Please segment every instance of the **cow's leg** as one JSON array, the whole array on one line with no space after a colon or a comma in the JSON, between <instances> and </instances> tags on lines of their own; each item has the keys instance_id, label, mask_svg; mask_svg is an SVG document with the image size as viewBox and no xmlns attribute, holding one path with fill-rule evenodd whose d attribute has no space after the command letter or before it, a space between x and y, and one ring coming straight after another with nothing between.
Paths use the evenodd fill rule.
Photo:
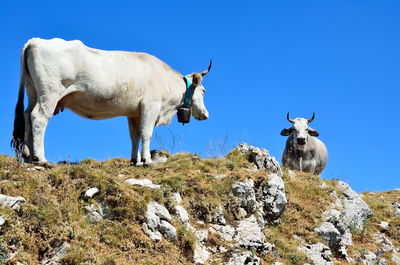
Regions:
<instances>
[{"instance_id":1,"label":"cow's leg","mask_svg":"<svg viewBox=\"0 0 400 265\"><path fill-rule=\"evenodd\" d=\"M150 152L150 143L154 127L155 127L156 121L160 111L160 107L159 104L153 103L144 103L142 109L142 115L140 123L140 133L142 141L142 150L141 154L142 158L141 160L145 166L151 166L152 162Z\"/></svg>"},{"instance_id":2,"label":"cow's leg","mask_svg":"<svg viewBox=\"0 0 400 265\"><path fill-rule=\"evenodd\" d=\"M41 95L38 91L38 101L31 113L32 132L33 140L33 149L32 162L36 162L42 164L48 164L48 163L45 157L44 146L44 138L47 125L49 120L53 114L59 99L58 95L54 94L47 94Z\"/></svg>"},{"instance_id":3,"label":"cow's leg","mask_svg":"<svg viewBox=\"0 0 400 265\"><path fill-rule=\"evenodd\" d=\"M22 156L25 162L29 162L32 160L33 150L33 139L32 132L31 113L35 106L37 102L37 97L36 92L34 87L29 80L26 84L26 88L28 99L28 105L24 113L25 129L24 142L24 146L22 154Z\"/></svg>"},{"instance_id":4,"label":"cow's leg","mask_svg":"<svg viewBox=\"0 0 400 265\"><path fill-rule=\"evenodd\" d=\"M139 150L140 134L140 118L127 117L128 121L130 136L132 144L131 159L131 161L133 165L137 165L141 162Z\"/></svg>"}]
</instances>

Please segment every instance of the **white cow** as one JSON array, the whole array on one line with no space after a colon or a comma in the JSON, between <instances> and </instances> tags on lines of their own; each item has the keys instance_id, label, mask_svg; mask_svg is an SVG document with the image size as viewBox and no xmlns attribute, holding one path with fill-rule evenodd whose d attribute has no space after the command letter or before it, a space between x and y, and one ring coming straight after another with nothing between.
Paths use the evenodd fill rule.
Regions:
<instances>
[{"instance_id":1,"label":"white cow","mask_svg":"<svg viewBox=\"0 0 400 265\"><path fill-rule=\"evenodd\" d=\"M327 149L324 143L314 136L319 136L319 133L315 130L312 129L307 125L312 122L315 117L314 112L311 119L307 120L303 118L297 118L292 121L287 113L287 120L294 125L290 128L281 130L281 136L289 136L287 140L282 160L284 166L294 170L298 170L318 175L322 172L326 165L328 156Z\"/></svg>"},{"instance_id":2,"label":"white cow","mask_svg":"<svg viewBox=\"0 0 400 265\"><path fill-rule=\"evenodd\" d=\"M18 101L16 106L13 137L12 144L18 154L27 161L47 164L44 149L44 136L48 121L51 117L66 108L85 118L96 120L111 118L119 116L127 116L132 146L132 161L135 165L141 161L146 165L152 164L149 148L154 126L168 124L182 104L187 90L192 96L190 106L193 116L198 120L206 120L209 115L203 100L205 89L201 84L203 76L209 72L211 65L203 73L194 73L186 76L188 81L184 80L183 76L154 56L144 53L117 51L106 51L87 47L80 40L68 41L60 39L47 40L35 38L26 43L21 54L21 74ZM28 95L28 106L24 114L24 86ZM140 139L142 146L141 159L138 151ZM188 90L185 84L192 82Z\"/></svg>"}]
</instances>

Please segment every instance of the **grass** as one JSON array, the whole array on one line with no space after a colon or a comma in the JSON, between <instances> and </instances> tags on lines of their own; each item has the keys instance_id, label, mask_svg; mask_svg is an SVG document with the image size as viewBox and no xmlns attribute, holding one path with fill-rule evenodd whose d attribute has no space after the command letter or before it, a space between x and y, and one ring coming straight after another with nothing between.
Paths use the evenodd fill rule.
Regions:
<instances>
[{"instance_id":1,"label":"grass","mask_svg":"<svg viewBox=\"0 0 400 265\"><path fill-rule=\"evenodd\" d=\"M177 229L177 239L173 241L164 240L156 243L150 240L141 227L144 217L147 203L154 200L171 208L174 204L171 194L178 191L184 199L182 203L191 216L191 224L198 228L206 228L195 221L202 220L207 223L220 205L225 208L224 216L229 224L235 225L235 216L237 208L232 192L232 183L250 178L257 184L268 180L264 171L253 171L254 165L248 162L248 158L235 150L225 157L214 159L202 159L196 154L181 153L169 156L168 162L150 168L132 167L129 160L120 158L99 162L88 158L76 164L61 163L50 169L43 171L29 171L30 164L19 164L15 158L0 155L0 193L12 196L23 196L27 201L18 213L8 208L0 208L0 213L7 221L0 232L0 264L4 263L5 254L18 250L13 262L19 261L24 264L39 264L49 251L63 242L69 242L70 248L62 260L62 264L192 264L193 249L195 244L195 235L173 218L172 223ZM298 250L299 244L298 237L310 244L323 241L313 232L322 222L322 213L329 208L334 199L331 194L334 190L339 194L335 181L325 181L327 188L319 187L324 182L319 177L304 173L296 172L297 177L290 177L284 169L285 188L288 203L279 225L265 227L264 231L268 242L275 244L276 248L273 253L261 258L264 264L269 264L275 261L280 261L286 264L302 264L310 261ZM349 250L353 257L368 250L373 252L377 247L372 235L381 230L378 225L382 221L388 221L391 225L388 230L383 232L398 248L400 240L400 219L394 216L392 207L389 203L400 197L399 190L381 193L365 193L364 198L375 214L364 231L353 236L354 244ZM96 223L90 223L85 216L84 206L100 202L104 203L108 218ZM210 264L222 264L229 258L231 247L216 234L210 234L207 246L212 247L223 246L229 251L216 257ZM124 181L129 178L151 179L153 183L162 185L163 189L155 190L127 185ZM101 191L92 199L85 199L82 194L91 187L97 187Z\"/></svg>"}]
</instances>

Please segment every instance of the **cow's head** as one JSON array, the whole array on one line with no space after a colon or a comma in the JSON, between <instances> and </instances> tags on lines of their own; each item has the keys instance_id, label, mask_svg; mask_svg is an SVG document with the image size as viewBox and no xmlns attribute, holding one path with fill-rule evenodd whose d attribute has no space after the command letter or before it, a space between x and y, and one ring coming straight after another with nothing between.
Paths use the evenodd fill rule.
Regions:
<instances>
[{"instance_id":1,"label":"cow's head","mask_svg":"<svg viewBox=\"0 0 400 265\"><path fill-rule=\"evenodd\" d=\"M205 76L210 70L212 65L212 61L210 61L210 64L208 68L204 71L200 73L194 73L188 76L192 77L192 85L194 86L194 90L191 103L191 108L193 117L198 120L205 120L209 117L209 113L205 106L204 101L204 96L206 91L204 87L202 85L203 76Z\"/></svg>"},{"instance_id":2,"label":"cow's head","mask_svg":"<svg viewBox=\"0 0 400 265\"><path fill-rule=\"evenodd\" d=\"M293 120L289 118L289 113L287 113L287 120L293 124L292 128L284 129L280 132L282 136L287 136L291 135L292 138L294 142L298 147L302 147L307 144L308 140L308 136L319 136L319 133L315 130L309 127L308 124L312 122L313 121L315 117L315 113L314 112L311 118L312 119L297 118Z\"/></svg>"}]
</instances>

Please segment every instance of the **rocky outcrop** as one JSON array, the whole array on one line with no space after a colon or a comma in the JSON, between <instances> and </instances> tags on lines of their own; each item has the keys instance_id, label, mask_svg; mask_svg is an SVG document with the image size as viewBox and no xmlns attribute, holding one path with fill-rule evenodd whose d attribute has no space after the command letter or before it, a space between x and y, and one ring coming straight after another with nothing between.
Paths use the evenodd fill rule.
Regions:
<instances>
[{"instance_id":1,"label":"rocky outcrop","mask_svg":"<svg viewBox=\"0 0 400 265\"><path fill-rule=\"evenodd\" d=\"M344 213L343 220L346 226L347 226L353 230L363 230L368 220L372 216L372 212L367 205L356 192L352 190L348 184L342 181L338 181L338 186L341 191L343 195L342 199L344 208Z\"/></svg>"},{"instance_id":2,"label":"rocky outcrop","mask_svg":"<svg viewBox=\"0 0 400 265\"><path fill-rule=\"evenodd\" d=\"M282 172L279 164L275 158L269 154L268 150L260 148L250 145L246 143L241 143L235 148L238 150L242 153L250 155L249 156L249 161L255 164L259 170L266 170L266 171L278 174L280 176L282 176Z\"/></svg>"},{"instance_id":3,"label":"rocky outcrop","mask_svg":"<svg viewBox=\"0 0 400 265\"><path fill-rule=\"evenodd\" d=\"M330 247L328 247L321 243L315 243L317 244L308 245L310 244L305 244L300 247L300 250L304 252L308 257L308 258L314 262L314 264L323 265L333 265L332 258L331 259L332 254L329 248Z\"/></svg>"},{"instance_id":4,"label":"rocky outcrop","mask_svg":"<svg viewBox=\"0 0 400 265\"><path fill-rule=\"evenodd\" d=\"M341 198L334 192L331 194L335 197L335 201L332 206L332 209L324 213L324 223L319 227L315 229L315 232L320 235L329 246L335 257L344 258L350 260L346 249L352 244L352 232L362 231L367 223L368 219L372 216L372 212L367 205L356 192L351 189L349 185L341 181L338 181L338 186L342 193Z\"/></svg>"},{"instance_id":5,"label":"rocky outcrop","mask_svg":"<svg viewBox=\"0 0 400 265\"><path fill-rule=\"evenodd\" d=\"M267 242L264 233L262 232L262 228L258 223L256 217L253 215L243 220L238 222L238 225L236 229L236 234L233 239L238 243L238 245L242 247L255 252L262 253L265 255L274 248L274 245Z\"/></svg>"},{"instance_id":6,"label":"rocky outcrop","mask_svg":"<svg viewBox=\"0 0 400 265\"><path fill-rule=\"evenodd\" d=\"M243 252L237 253L233 253L227 264L228 265L260 265L260 259L251 252L247 251Z\"/></svg>"},{"instance_id":7,"label":"rocky outcrop","mask_svg":"<svg viewBox=\"0 0 400 265\"><path fill-rule=\"evenodd\" d=\"M155 241L159 241L162 239L162 235L169 239L176 239L176 229L168 222L171 220L171 216L168 210L162 205L155 202L150 202L147 207L147 213L146 211L145 221L142 226L144 232L149 235L150 238Z\"/></svg>"},{"instance_id":8,"label":"rocky outcrop","mask_svg":"<svg viewBox=\"0 0 400 265\"><path fill-rule=\"evenodd\" d=\"M269 177L265 185L260 185L257 190L256 195L258 203L259 209L260 214L263 216L265 221L270 224L275 224L279 223L281 215L283 214L287 201L285 192L284 183L282 179L279 175L270 173L268 176Z\"/></svg>"},{"instance_id":9,"label":"rocky outcrop","mask_svg":"<svg viewBox=\"0 0 400 265\"><path fill-rule=\"evenodd\" d=\"M254 181L251 179L249 179L244 182L240 182L234 183L232 187L234 195L238 198L241 209L242 207L246 212L246 214L251 214L255 212L257 204L254 187Z\"/></svg>"}]
</instances>

